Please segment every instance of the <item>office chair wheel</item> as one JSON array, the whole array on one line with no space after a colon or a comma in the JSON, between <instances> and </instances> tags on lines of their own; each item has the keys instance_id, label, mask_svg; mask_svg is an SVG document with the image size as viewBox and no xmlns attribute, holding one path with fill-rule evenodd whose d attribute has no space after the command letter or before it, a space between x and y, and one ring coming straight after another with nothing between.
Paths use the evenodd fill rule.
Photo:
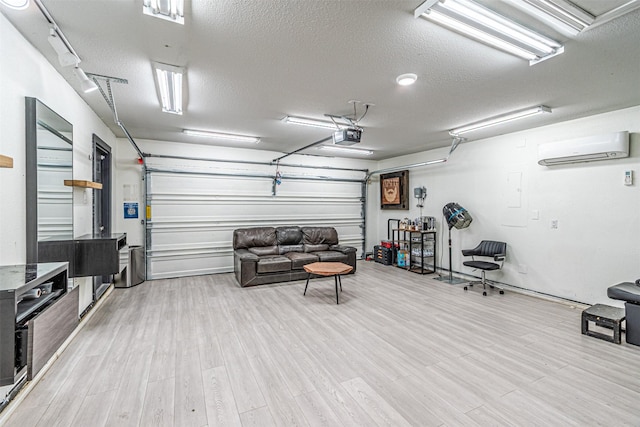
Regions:
<instances>
[{"instance_id":1,"label":"office chair wheel","mask_svg":"<svg viewBox=\"0 0 640 427\"><path fill-rule=\"evenodd\" d=\"M501 290L498 292L502 295L505 293L503 292L505 291Z\"/></svg>"},{"instance_id":2,"label":"office chair wheel","mask_svg":"<svg viewBox=\"0 0 640 427\"><path fill-rule=\"evenodd\" d=\"M483 291L483 296L487 296L487 292L485 291Z\"/></svg>"},{"instance_id":3,"label":"office chair wheel","mask_svg":"<svg viewBox=\"0 0 640 427\"><path fill-rule=\"evenodd\" d=\"M468 287L466 286L465 285L463 289L465 290L463 291L466 291L468 290Z\"/></svg>"}]
</instances>

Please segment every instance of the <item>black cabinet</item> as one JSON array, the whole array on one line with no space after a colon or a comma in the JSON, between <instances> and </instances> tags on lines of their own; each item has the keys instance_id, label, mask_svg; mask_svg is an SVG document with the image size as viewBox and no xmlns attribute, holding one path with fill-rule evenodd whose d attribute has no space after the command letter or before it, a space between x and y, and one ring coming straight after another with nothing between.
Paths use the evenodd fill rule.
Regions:
<instances>
[{"instance_id":1,"label":"black cabinet","mask_svg":"<svg viewBox=\"0 0 640 427\"><path fill-rule=\"evenodd\" d=\"M38 262L44 262L65 261L69 262L69 277L106 276L120 273L121 269L119 251L126 246L126 233L103 235L85 235L71 240L49 241L38 241Z\"/></svg>"},{"instance_id":2,"label":"black cabinet","mask_svg":"<svg viewBox=\"0 0 640 427\"><path fill-rule=\"evenodd\" d=\"M78 289L67 292L68 272L66 262L6 266L0 266L0 385L14 384L26 375L31 378L42 368L78 324Z\"/></svg>"}]
</instances>

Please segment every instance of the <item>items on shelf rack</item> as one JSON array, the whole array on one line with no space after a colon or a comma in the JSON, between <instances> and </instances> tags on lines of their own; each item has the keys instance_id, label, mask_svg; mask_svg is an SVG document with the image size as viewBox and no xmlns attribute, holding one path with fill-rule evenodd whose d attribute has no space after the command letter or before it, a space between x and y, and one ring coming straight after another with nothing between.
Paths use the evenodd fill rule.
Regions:
<instances>
[{"instance_id":1,"label":"items on shelf rack","mask_svg":"<svg viewBox=\"0 0 640 427\"><path fill-rule=\"evenodd\" d=\"M436 269L436 225L434 217L420 217L413 221L406 218L404 220L394 219L388 220L388 234L391 240L388 245L391 257L390 263L413 272L421 274L426 274L435 273Z\"/></svg>"}]
</instances>

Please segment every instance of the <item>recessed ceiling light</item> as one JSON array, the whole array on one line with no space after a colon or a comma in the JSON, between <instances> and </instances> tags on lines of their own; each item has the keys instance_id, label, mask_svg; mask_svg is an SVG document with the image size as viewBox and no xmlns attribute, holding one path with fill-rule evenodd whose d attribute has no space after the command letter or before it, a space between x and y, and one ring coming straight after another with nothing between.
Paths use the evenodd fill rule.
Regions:
<instances>
[{"instance_id":1,"label":"recessed ceiling light","mask_svg":"<svg viewBox=\"0 0 640 427\"><path fill-rule=\"evenodd\" d=\"M208 131L193 130L189 129L184 129L183 133L187 135L212 138L217 139L222 139L243 142L254 143L258 143L260 140L260 138L256 137L216 132Z\"/></svg>"},{"instance_id":2,"label":"recessed ceiling light","mask_svg":"<svg viewBox=\"0 0 640 427\"><path fill-rule=\"evenodd\" d=\"M29 4L29 0L0 0L0 2L8 7L16 10L20 10L25 9L27 8Z\"/></svg>"},{"instance_id":3,"label":"recessed ceiling light","mask_svg":"<svg viewBox=\"0 0 640 427\"><path fill-rule=\"evenodd\" d=\"M184 24L184 0L143 0L143 13L147 15L162 19L179 24Z\"/></svg>"},{"instance_id":4,"label":"recessed ceiling light","mask_svg":"<svg viewBox=\"0 0 640 427\"><path fill-rule=\"evenodd\" d=\"M415 83L417 79L417 75L412 73L407 73L399 76L396 79L397 84L401 85L402 86L407 86L411 85Z\"/></svg>"},{"instance_id":5,"label":"recessed ceiling light","mask_svg":"<svg viewBox=\"0 0 640 427\"><path fill-rule=\"evenodd\" d=\"M182 115L183 111L183 77L186 72L185 68L161 63L154 62L153 66L155 70L157 88L161 102L163 112Z\"/></svg>"}]
</instances>

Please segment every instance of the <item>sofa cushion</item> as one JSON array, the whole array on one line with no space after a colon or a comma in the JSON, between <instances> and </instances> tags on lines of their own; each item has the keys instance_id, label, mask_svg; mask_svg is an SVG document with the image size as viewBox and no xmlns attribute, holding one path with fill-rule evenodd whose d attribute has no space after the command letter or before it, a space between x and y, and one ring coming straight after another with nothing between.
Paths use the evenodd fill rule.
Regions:
<instances>
[{"instance_id":1,"label":"sofa cushion","mask_svg":"<svg viewBox=\"0 0 640 427\"><path fill-rule=\"evenodd\" d=\"M284 256L274 255L276 256L264 256L260 258L257 264L257 273L268 273L290 271L291 269L291 260Z\"/></svg>"},{"instance_id":2,"label":"sofa cushion","mask_svg":"<svg viewBox=\"0 0 640 427\"><path fill-rule=\"evenodd\" d=\"M312 253L317 256L320 262L342 262L346 263L348 259L347 255L340 252L334 251L320 251Z\"/></svg>"},{"instance_id":3,"label":"sofa cushion","mask_svg":"<svg viewBox=\"0 0 640 427\"><path fill-rule=\"evenodd\" d=\"M276 227L276 234L277 244L282 246L285 245L296 245L301 244L303 239L303 235L300 227L296 226L286 226L282 227Z\"/></svg>"},{"instance_id":4,"label":"sofa cushion","mask_svg":"<svg viewBox=\"0 0 640 427\"><path fill-rule=\"evenodd\" d=\"M249 246L248 251L256 255L260 256L273 255L279 255L278 246L267 246L265 247L250 247Z\"/></svg>"},{"instance_id":5,"label":"sofa cushion","mask_svg":"<svg viewBox=\"0 0 640 427\"><path fill-rule=\"evenodd\" d=\"M319 259L315 254L296 252L288 252L285 256L291 260L291 266L293 270L299 270L303 269L303 266L311 263L319 261Z\"/></svg>"},{"instance_id":6,"label":"sofa cushion","mask_svg":"<svg viewBox=\"0 0 640 427\"><path fill-rule=\"evenodd\" d=\"M307 253L311 252L322 251L326 251L330 248L328 244L305 244L304 247L304 252L308 252Z\"/></svg>"},{"instance_id":7,"label":"sofa cushion","mask_svg":"<svg viewBox=\"0 0 640 427\"><path fill-rule=\"evenodd\" d=\"M303 239L304 244L324 244L333 245L338 244L338 235L336 229L332 227L302 227Z\"/></svg>"},{"instance_id":8,"label":"sofa cushion","mask_svg":"<svg viewBox=\"0 0 640 427\"><path fill-rule=\"evenodd\" d=\"M233 249L245 249L253 247L275 246L277 244L276 237L276 229L273 227L254 227L256 228L235 229L233 235Z\"/></svg>"},{"instance_id":9,"label":"sofa cushion","mask_svg":"<svg viewBox=\"0 0 640 427\"><path fill-rule=\"evenodd\" d=\"M304 246L301 244L297 245L281 245L278 247L279 251L278 253L281 255L286 254L290 252L304 252Z\"/></svg>"}]
</instances>

